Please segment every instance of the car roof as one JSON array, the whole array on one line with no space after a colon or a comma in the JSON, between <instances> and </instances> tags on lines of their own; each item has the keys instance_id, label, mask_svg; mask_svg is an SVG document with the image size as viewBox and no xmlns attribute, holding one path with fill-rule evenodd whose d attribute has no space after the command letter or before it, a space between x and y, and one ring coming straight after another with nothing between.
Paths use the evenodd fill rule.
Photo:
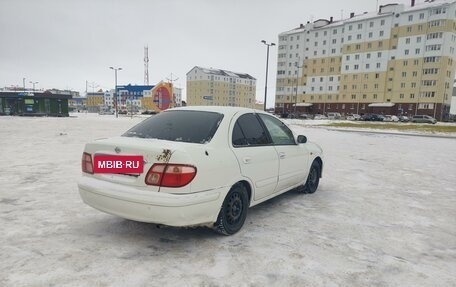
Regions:
<instances>
[{"instance_id":1,"label":"car roof","mask_svg":"<svg viewBox=\"0 0 456 287\"><path fill-rule=\"evenodd\" d=\"M215 112L223 114L227 116L232 116L235 114L240 112L245 113L249 112L252 113L259 113L272 115L263 111L251 108L237 107L215 106L188 106L186 107L179 107L166 110L169 111L176 111L181 110L194 111L198 111Z\"/></svg>"}]
</instances>

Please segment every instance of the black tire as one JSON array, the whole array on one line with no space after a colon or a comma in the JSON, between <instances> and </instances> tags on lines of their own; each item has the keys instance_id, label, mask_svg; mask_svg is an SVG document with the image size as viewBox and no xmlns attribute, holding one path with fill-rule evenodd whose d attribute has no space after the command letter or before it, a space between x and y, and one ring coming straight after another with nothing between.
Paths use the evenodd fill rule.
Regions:
<instances>
[{"instance_id":1,"label":"black tire","mask_svg":"<svg viewBox=\"0 0 456 287\"><path fill-rule=\"evenodd\" d=\"M319 183L321 168L321 167L319 163L320 162L314 161L311 166L306 182L302 190L304 194L311 194L315 192L317 190Z\"/></svg>"},{"instance_id":2,"label":"black tire","mask_svg":"<svg viewBox=\"0 0 456 287\"><path fill-rule=\"evenodd\" d=\"M240 184L236 184L230 190L225 198L218 216L217 221L214 226L214 230L218 233L224 235L231 235L239 231L242 227L245 221L247 215L247 211L249 207L249 201L247 191L244 185Z\"/></svg>"}]
</instances>

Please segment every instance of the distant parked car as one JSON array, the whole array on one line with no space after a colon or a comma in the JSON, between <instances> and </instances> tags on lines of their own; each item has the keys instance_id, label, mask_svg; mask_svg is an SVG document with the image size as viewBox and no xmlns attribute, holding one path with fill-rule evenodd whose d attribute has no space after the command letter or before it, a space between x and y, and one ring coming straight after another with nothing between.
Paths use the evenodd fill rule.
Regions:
<instances>
[{"instance_id":1,"label":"distant parked car","mask_svg":"<svg viewBox=\"0 0 456 287\"><path fill-rule=\"evenodd\" d=\"M157 114L157 112L153 110L147 110L140 113L143 115L153 115Z\"/></svg>"},{"instance_id":2,"label":"distant parked car","mask_svg":"<svg viewBox=\"0 0 456 287\"><path fill-rule=\"evenodd\" d=\"M436 124L437 122L438 121L434 118L430 116L426 115L416 115L412 117L411 121L414 123L425 123Z\"/></svg>"},{"instance_id":3,"label":"distant parked car","mask_svg":"<svg viewBox=\"0 0 456 287\"><path fill-rule=\"evenodd\" d=\"M341 114L336 112L328 112L327 115L328 119L333 120L341 119Z\"/></svg>"},{"instance_id":4,"label":"distant parked car","mask_svg":"<svg viewBox=\"0 0 456 287\"><path fill-rule=\"evenodd\" d=\"M279 119L266 112L243 108L225 107L187 107L166 110L143 121L119 137L100 139L86 144L82 157L82 176L78 183L80 195L85 203L104 212L132 220L174 226L208 226L225 235L232 235L242 228L248 212L248 208L295 188L305 193L313 193L317 190L323 167L322 149L316 144L308 142L304 135L296 135ZM121 159L128 156L139 157L144 166L133 172L127 170ZM97 171L97 169L115 165L109 162L114 162L118 171ZM110 160L100 161L104 157Z\"/></svg>"},{"instance_id":5,"label":"distant parked car","mask_svg":"<svg viewBox=\"0 0 456 287\"><path fill-rule=\"evenodd\" d=\"M316 114L313 119L316 120L324 120L328 119L328 117L324 115L318 114Z\"/></svg>"},{"instance_id":6,"label":"distant parked car","mask_svg":"<svg viewBox=\"0 0 456 287\"><path fill-rule=\"evenodd\" d=\"M406 116L399 116L399 121L402 122L409 122L410 120L410 118Z\"/></svg>"},{"instance_id":7,"label":"distant parked car","mask_svg":"<svg viewBox=\"0 0 456 287\"><path fill-rule=\"evenodd\" d=\"M298 118L303 119L312 119L312 116L307 114L300 114L299 113Z\"/></svg>"},{"instance_id":8,"label":"distant parked car","mask_svg":"<svg viewBox=\"0 0 456 287\"><path fill-rule=\"evenodd\" d=\"M346 118L348 120L353 120L351 121L356 120L360 120L361 116L357 114L348 114Z\"/></svg>"},{"instance_id":9,"label":"distant parked car","mask_svg":"<svg viewBox=\"0 0 456 287\"><path fill-rule=\"evenodd\" d=\"M113 115L115 112L112 110L101 110L99 113L99 115Z\"/></svg>"},{"instance_id":10,"label":"distant parked car","mask_svg":"<svg viewBox=\"0 0 456 287\"><path fill-rule=\"evenodd\" d=\"M374 114L366 114L362 116L360 120L367 121L383 121L384 117L380 115Z\"/></svg>"},{"instance_id":11,"label":"distant parked car","mask_svg":"<svg viewBox=\"0 0 456 287\"><path fill-rule=\"evenodd\" d=\"M393 115L385 115L383 121L388 122L399 122L399 118L397 116Z\"/></svg>"}]
</instances>

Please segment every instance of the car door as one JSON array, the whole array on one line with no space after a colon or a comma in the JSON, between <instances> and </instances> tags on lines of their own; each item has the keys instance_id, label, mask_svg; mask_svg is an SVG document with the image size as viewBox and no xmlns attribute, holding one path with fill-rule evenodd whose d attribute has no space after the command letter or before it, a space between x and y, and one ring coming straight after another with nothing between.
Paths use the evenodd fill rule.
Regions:
<instances>
[{"instance_id":1,"label":"car door","mask_svg":"<svg viewBox=\"0 0 456 287\"><path fill-rule=\"evenodd\" d=\"M279 165L278 155L275 149L272 145L271 140L257 116L251 112L240 116L235 120L232 129L232 150L236 157L240 167L241 173L244 177L248 178L253 185L253 192L254 200L258 200L274 193L276 189L278 179Z\"/></svg>"},{"instance_id":2,"label":"car door","mask_svg":"<svg viewBox=\"0 0 456 287\"><path fill-rule=\"evenodd\" d=\"M264 124L270 136L274 146L279 156L279 176L276 191L277 192L292 188L304 183L307 177L308 171L308 162L309 154L305 144L297 144L291 130L280 120L272 116L265 114L258 114Z\"/></svg>"}]
</instances>

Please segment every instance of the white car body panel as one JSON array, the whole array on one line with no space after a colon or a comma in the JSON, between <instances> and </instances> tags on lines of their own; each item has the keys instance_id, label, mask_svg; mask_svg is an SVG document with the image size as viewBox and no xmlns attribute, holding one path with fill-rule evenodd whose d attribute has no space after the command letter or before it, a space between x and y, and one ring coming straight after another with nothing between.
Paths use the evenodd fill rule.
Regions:
<instances>
[{"instance_id":1,"label":"white car body panel","mask_svg":"<svg viewBox=\"0 0 456 287\"><path fill-rule=\"evenodd\" d=\"M258 200L274 193L277 187L279 167L278 162L278 156L273 146L260 146L251 148L247 147L232 148L233 152L236 156L238 161L242 176L249 179L249 181L253 182L255 191L254 196L254 200Z\"/></svg>"}]
</instances>

